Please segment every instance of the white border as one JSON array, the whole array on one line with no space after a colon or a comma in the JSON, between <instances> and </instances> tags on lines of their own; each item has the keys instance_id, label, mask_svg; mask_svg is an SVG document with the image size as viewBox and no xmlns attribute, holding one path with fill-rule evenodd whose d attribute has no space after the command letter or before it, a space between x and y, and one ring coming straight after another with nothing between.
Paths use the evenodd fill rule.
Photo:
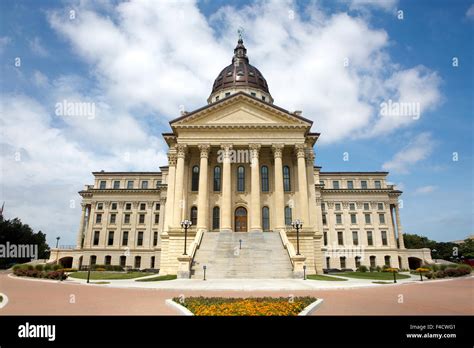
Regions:
<instances>
[{"instance_id":1,"label":"white border","mask_svg":"<svg viewBox=\"0 0 474 348\"><path fill-rule=\"evenodd\" d=\"M0 293L0 294L3 298L2 302L0 302L0 309L4 307L8 304L8 298L6 294L2 293Z\"/></svg>"},{"instance_id":2,"label":"white border","mask_svg":"<svg viewBox=\"0 0 474 348\"><path fill-rule=\"evenodd\" d=\"M174 308L179 311L181 315L190 316L194 316L194 314L185 307L177 303L171 299L166 299L165 303L169 306L170 306Z\"/></svg>"},{"instance_id":3,"label":"white border","mask_svg":"<svg viewBox=\"0 0 474 348\"><path fill-rule=\"evenodd\" d=\"M304 310L297 315L299 316L306 316L310 314L311 312L322 304L324 300L322 299L318 299L303 309Z\"/></svg>"}]
</instances>

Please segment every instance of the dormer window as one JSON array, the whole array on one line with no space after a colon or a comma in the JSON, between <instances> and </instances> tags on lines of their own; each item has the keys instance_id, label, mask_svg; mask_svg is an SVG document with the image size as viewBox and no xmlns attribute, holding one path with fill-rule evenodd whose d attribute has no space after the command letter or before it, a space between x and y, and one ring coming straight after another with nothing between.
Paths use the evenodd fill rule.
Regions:
<instances>
[{"instance_id":1,"label":"dormer window","mask_svg":"<svg viewBox=\"0 0 474 348\"><path fill-rule=\"evenodd\" d=\"M254 92L249 93L252 95L250 96L256 97L256 93Z\"/></svg>"},{"instance_id":2,"label":"dormer window","mask_svg":"<svg viewBox=\"0 0 474 348\"><path fill-rule=\"evenodd\" d=\"M237 73L238 76L243 76L244 74L245 73L241 70L240 69Z\"/></svg>"},{"instance_id":3,"label":"dormer window","mask_svg":"<svg viewBox=\"0 0 474 348\"><path fill-rule=\"evenodd\" d=\"M225 95L226 97L230 96L231 93L230 92L226 92Z\"/></svg>"},{"instance_id":4,"label":"dormer window","mask_svg":"<svg viewBox=\"0 0 474 348\"><path fill-rule=\"evenodd\" d=\"M262 101L266 101L266 97L264 96L260 97L262 98Z\"/></svg>"},{"instance_id":5,"label":"dormer window","mask_svg":"<svg viewBox=\"0 0 474 348\"><path fill-rule=\"evenodd\" d=\"M219 96L216 96L215 100L218 101L219 100Z\"/></svg>"}]
</instances>

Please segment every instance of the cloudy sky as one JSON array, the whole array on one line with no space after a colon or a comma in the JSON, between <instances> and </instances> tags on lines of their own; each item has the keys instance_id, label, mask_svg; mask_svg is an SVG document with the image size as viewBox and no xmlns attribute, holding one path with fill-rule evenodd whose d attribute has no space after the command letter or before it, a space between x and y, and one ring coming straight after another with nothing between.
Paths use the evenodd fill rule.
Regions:
<instances>
[{"instance_id":1,"label":"cloudy sky","mask_svg":"<svg viewBox=\"0 0 474 348\"><path fill-rule=\"evenodd\" d=\"M4 200L6 218L19 217L35 229L47 233L49 243L54 245L56 236L61 236L61 244L75 244L80 214L80 198L77 192L93 180L91 171L154 171L166 163L166 146L160 134L169 130L168 121L179 116L180 107L190 111L204 105L219 71L230 62L239 27L243 28L250 61L262 71L277 105L290 110L303 110L303 116L314 121L313 131L323 133L316 147L316 163L328 171L391 171L389 180L404 190L402 216L405 232L421 234L440 241L460 239L473 233L473 41L474 1L453 0L413 1L382 0L322 1L129 1L63 1L5 0L0 2L0 70L1 87L0 154L1 176L0 205ZM57 114L56 105L65 101L94 103L95 116L62 116ZM408 115L382 112L390 102L415 106Z\"/></svg>"}]
</instances>

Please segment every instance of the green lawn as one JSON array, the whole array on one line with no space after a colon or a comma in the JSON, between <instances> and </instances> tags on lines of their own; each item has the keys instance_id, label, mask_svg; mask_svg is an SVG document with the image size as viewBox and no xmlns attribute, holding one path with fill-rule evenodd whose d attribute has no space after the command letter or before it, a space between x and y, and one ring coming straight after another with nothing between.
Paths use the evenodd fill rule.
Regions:
<instances>
[{"instance_id":1,"label":"green lawn","mask_svg":"<svg viewBox=\"0 0 474 348\"><path fill-rule=\"evenodd\" d=\"M92 271L90 275L90 280L109 280L130 279L137 278L151 275L154 273L144 272L132 272L128 273L122 272L118 272L96 271ZM79 279L87 279L88 272L74 272L69 275L69 277Z\"/></svg>"},{"instance_id":2,"label":"green lawn","mask_svg":"<svg viewBox=\"0 0 474 348\"><path fill-rule=\"evenodd\" d=\"M162 281L178 279L176 275L163 275L161 276L154 277L143 279L138 279L134 281L138 281L143 282L158 281Z\"/></svg>"},{"instance_id":3,"label":"green lawn","mask_svg":"<svg viewBox=\"0 0 474 348\"><path fill-rule=\"evenodd\" d=\"M337 276L341 276L345 277L361 279L385 280L393 280L393 274L389 272L346 272L342 273L337 273ZM397 279L407 279L411 277L409 275L399 274L396 275L396 276Z\"/></svg>"},{"instance_id":4,"label":"green lawn","mask_svg":"<svg viewBox=\"0 0 474 348\"><path fill-rule=\"evenodd\" d=\"M330 281L347 281L347 279L330 276L324 275L318 275L314 274L316 275L309 275L308 274L307 279L313 280Z\"/></svg>"},{"instance_id":5,"label":"green lawn","mask_svg":"<svg viewBox=\"0 0 474 348\"><path fill-rule=\"evenodd\" d=\"M393 282L381 281L374 281L371 283L378 284L393 284Z\"/></svg>"}]
</instances>

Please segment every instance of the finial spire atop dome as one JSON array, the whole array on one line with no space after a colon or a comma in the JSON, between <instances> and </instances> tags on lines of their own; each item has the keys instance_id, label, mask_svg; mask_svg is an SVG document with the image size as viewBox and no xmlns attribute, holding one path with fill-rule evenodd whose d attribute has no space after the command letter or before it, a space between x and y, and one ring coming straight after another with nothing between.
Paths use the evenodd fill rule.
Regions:
<instances>
[{"instance_id":1,"label":"finial spire atop dome","mask_svg":"<svg viewBox=\"0 0 474 348\"><path fill-rule=\"evenodd\" d=\"M237 32L239 37L237 45L234 50L234 55L232 59L232 63L238 62L241 61L249 62L249 60L246 54L247 50L243 43L242 33L243 35L244 31L245 30L241 27L240 27Z\"/></svg>"}]
</instances>

